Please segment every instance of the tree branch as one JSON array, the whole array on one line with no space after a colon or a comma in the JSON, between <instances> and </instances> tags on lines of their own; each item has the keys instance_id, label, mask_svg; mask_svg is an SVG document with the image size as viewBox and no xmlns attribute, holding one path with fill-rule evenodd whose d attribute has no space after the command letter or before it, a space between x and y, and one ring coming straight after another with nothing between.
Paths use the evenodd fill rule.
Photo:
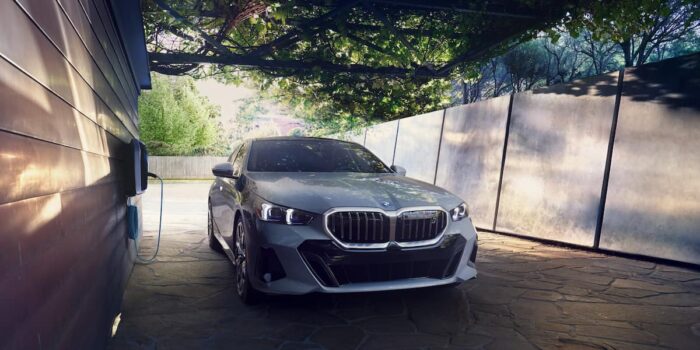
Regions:
<instances>
[{"instance_id":1,"label":"tree branch","mask_svg":"<svg viewBox=\"0 0 700 350\"><path fill-rule=\"evenodd\" d=\"M355 0L347 2L343 5L305 23L303 23L294 28L287 33L279 37L273 41L264 45L259 46L257 49L253 50L250 54L260 56L266 55L273 50L285 47L301 39L300 35L306 31L314 33L326 28L324 26L320 26L320 24L325 22L340 14L347 12L358 3L362 0Z\"/></svg>"},{"instance_id":2,"label":"tree branch","mask_svg":"<svg viewBox=\"0 0 700 350\"><path fill-rule=\"evenodd\" d=\"M184 24L193 30L200 34L201 37L208 43L220 51L222 54L230 52L229 50L218 41L207 33L202 30L198 27L194 25L190 22L183 16L177 12L177 11L161 0L155 0L155 3L161 8L170 14L174 18L178 21Z\"/></svg>"}]
</instances>

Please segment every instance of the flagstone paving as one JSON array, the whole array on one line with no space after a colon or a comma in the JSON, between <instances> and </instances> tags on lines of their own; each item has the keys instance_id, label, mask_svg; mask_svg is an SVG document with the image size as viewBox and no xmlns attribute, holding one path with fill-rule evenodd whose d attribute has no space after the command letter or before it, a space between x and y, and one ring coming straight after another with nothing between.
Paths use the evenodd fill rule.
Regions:
<instances>
[{"instance_id":1,"label":"flagstone paving","mask_svg":"<svg viewBox=\"0 0 700 350\"><path fill-rule=\"evenodd\" d=\"M455 288L432 288L394 292L342 295L312 295L292 297L267 297L260 305L246 306L239 302L233 289L233 268L223 256L211 251L205 240L206 201L184 200L206 195L207 184L168 184L165 216L177 217L180 211L190 219L166 220L158 263L135 266L126 291L119 328L109 345L110 349L661 349L666 348L697 349L700 342L700 271L560 247L491 233L479 233L478 278ZM153 247L153 236L145 236L143 246ZM151 205L152 198L144 198L144 205ZM147 215L146 226L154 223Z\"/></svg>"}]
</instances>

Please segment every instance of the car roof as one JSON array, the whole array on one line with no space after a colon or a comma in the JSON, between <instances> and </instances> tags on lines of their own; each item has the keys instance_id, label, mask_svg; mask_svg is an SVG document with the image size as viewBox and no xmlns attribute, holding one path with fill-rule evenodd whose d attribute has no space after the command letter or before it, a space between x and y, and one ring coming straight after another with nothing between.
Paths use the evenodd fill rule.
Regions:
<instances>
[{"instance_id":1,"label":"car roof","mask_svg":"<svg viewBox=\"0 0 700 350\"><path fill-rule=\"evenodd\" d=\"M267 137L253 138L249 140L252 141L275 140L283 141L287 140L291 141L296 140L312 140L323 141L327 141L348 142L346 141L328 138L318 137L313 137L291 136L276 136L274 137Z\"/></svg>"}]
</instances>

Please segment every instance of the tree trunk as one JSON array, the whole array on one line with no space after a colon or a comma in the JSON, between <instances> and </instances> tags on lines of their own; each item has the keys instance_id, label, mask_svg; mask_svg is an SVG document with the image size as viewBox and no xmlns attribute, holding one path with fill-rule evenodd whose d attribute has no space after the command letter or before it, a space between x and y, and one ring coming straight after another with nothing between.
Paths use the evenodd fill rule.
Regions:
<instances>
[{"instance_id":1,"label":"tree trunk","mask_svg":"<svg viewBox=\"0 0 700 350\"><path fill-rule=\"evenodd\" d=\"M631 39L627 39L619 43L622 49L624 55L625 67L631 67L635 64L634 63L631 51Z\"/></svg>"}]
</instances>

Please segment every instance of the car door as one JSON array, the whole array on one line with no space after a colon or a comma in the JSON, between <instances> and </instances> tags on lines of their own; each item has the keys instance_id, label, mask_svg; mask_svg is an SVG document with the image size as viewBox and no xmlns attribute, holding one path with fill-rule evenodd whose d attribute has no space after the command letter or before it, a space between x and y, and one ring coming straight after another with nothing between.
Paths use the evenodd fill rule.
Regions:
<instances>
[{"instance_id":1,"label":"car door","mask_svg":"<svg viewBox=\"0 0 700 350\"><path fill-rule=\"evenodd\" d=\"M224 194L224 186L227 179L219 177L216 177L210 191L210 201L212 214L212 218L214 223L213 228L218 234L224 235L223 231L230 229L225 222L231 221L226 218L230 216L228 208L226 204L226 197ZM234 159L240 150L241 144L233 146L233 151L227 160L227 162L232 163Z\"/></svg>"},{"instance_id":2,"label":"car door","mask_svg":"<svg viewBox=\"0 0 700 350\"><path fill-rule=\"evenodd\" d=\"M241 205L241 195L237 187L238 179L241 176L248 152L248 144L244 143L233 158L233 172L235 179L225 178L221 178L221 194L223 202L223 207L221 213L220 224L219 229L222 236L229 246L232 247L234 224L235 214Z\"/></svg>"}]
</instances>

